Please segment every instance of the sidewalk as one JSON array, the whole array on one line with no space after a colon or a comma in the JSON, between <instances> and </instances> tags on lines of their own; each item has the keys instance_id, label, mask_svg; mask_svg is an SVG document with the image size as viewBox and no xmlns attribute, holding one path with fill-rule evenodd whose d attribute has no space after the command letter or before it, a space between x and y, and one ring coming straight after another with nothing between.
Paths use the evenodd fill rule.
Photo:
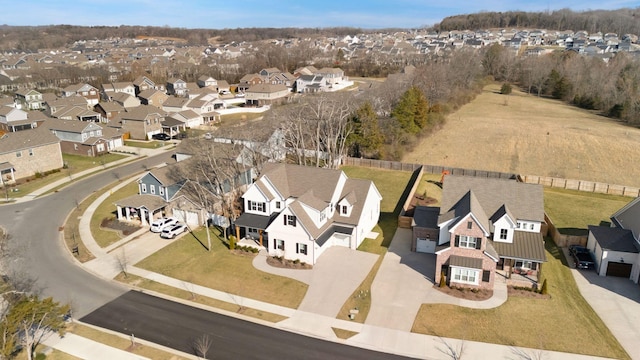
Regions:
<instances>
[{"instance_id":1,"label":"sidewalk","mask_svg":"<svg viewBox=\"0 0 640 360\"><path fill-rule=\"evenodd\" d=\"M264 322L238 314L206 307L211 310L276 328L322 339L379 351L420 358L452 358L447 352L449 348L456 349L460 347L474 359L519 358L544 358L550 360L587 359L599 359L596 357L531 349L517 348L501 345L442 338L412 333L406 330L397 330L386 327L384 323L372 325L337 319L333 317L280 306L208 288L135 267L136 262L152 254L173 241L158 241L157 234L151 234L145 229L137 232L105 249L99 247L94 240L89 227L90 220L96 208L110 193L105 193L89 206L81 220L79 228L81 239L96 258L82 265L89 270L101 276L111 279L120 272L116 257L119 252L124 252L129 259L127 268L129 273L173 287L186 290L204 296L287 317L287 319L275 324ZM283 276L288 276L310 284L313 277L312 271L299 272L295 270L272 268L266 264L266 256L262 254L255 257L254 266L258 269ZM483 308L500 305L504 300L504 295L500 291L495 300L483 303L471 302L467 303L451 297L438 298L437 302L450 302L458 305ZM358 334L346 340L338 339L332 328L348 330ZM112 188L113 192L127 183ZM192 304L187 301L181 301L187 304Z\"/></svg>"}]
</instances>

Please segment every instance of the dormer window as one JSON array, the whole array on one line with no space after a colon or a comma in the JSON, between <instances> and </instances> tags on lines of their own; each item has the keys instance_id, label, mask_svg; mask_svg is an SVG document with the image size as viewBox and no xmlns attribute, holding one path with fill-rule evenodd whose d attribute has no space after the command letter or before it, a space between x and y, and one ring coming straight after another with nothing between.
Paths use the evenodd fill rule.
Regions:
<instances>
[{"instance_id":1,"label":"dormer window","mask_svg":"<svg viewBox=\"0 0 640 360\"><path fill-rule=\"evenodd\" d=\"M473 223L474 222L470 221L468 222L467 223L467 229L472 229L473 227Z\"/></svg>"},{"instance_id":2,"label":"dormer window","mask_svg":"<svg viewBox=\"0 0 640 360\"><path fill-rule=\"evenodd\" d=\"M346 215L348 211L348 207L346 205L342 205L341 207L340 205L340 214L342 215Z\"/></svg>"},{"instance_id":3,"label":"dormer window","mask_svg":"<svg viewBox=\"0 0 640 360\"><path fill-rule=\"evenodd\" d=\"M500 240L507 240L508 230L506 229L500 229Z\"/></svg>"}]
</instances>

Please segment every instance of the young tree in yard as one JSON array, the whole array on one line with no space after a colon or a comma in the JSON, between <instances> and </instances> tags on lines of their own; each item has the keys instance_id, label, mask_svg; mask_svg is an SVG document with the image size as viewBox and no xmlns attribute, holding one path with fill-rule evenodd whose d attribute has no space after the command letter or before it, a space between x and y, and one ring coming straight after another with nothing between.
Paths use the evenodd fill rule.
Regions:
<instances>
[{"instance_id":1,"label":"young tree in yard","mask_svg":"<svg viewBox=\"0 0 640 360\"><path fill-rule=\"evenodd\" d=\"M380 158L384 141L384 136L381 131L379 126L378 117L373 108L371 103L367 101L359 108L351 119L353 126L353 132L348 140L351 149L350 154L356 157L367 157Z\"/></svg>"},{"instance_id":2,"label":"young tree in yard","mask_svg":"<svg viewBox=\"0 0 640 360\"><path fill-rule=\"evenodd\" d=\"M23 296L12 305L8 313L0 325L0 333L2 337L2 343L1 354L3 358L11 358L15 353L17 347L20 346L26 351L27 359L30 360L35 357L35 350L42 340L52 332L56 332L60 335L64 335L65 329L65 316L69 313L70 309L69 305L61 305L50 298L41 299L35 295Z\"/></svg>"},{"instance_id":3,"label":"young tree in yard","mask_svg":"<svg viewBox=\"0 0 640 360\"><path fill-rule=\"evenodd\" d=\"M398 104L394 109L391 115L398 121L402 129L411 134L416 134L427 125L428 119L428 112L429 108L427 100L421 90L417 86L413 86L404 93Z\"/></svg>"}]
</instances>

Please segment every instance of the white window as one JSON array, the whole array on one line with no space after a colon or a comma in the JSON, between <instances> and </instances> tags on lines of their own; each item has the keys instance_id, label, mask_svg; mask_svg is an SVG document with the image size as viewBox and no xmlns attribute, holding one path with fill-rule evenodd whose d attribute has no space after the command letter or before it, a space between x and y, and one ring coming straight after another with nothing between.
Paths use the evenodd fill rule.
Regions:
<instances>
[{"instance_id":1,"label":"white window","mask_svg":"<svg viewBox=\"0 0 640 360\"><path fill-rule=\"evenodd\" d=\"M530 224L530 230L534 230L534 224L532 224L534 223Z\"/></svg>"},{"instance_id":2,"label":"white window","mask_svg":"<svg viewBox=\"0 0 640 360\"><path fill-rule=\"evenodd\" d=\"M515 265L516 268L522 268L534 270L536 269L536 263L530 261L522 260L516 260Z\"/></svg>"},{"instance_id":3,"label":"white window","mask_svg":"<svg viewBox=\"0 0 640 360\"><path fill-rule=\"evenodd\" d=\"M464 248L476 248L476 245L478 241L478 238L476 238L469 236L460 235L459 238L459 245L457 246Z\"/></svg>"},{"instance_id":4,"label":"white window","mask_svg":"<svg viewBox=\"0 0 640 360\"><path fill-rule=\"evenodd\" d=\"M33 149L29 149L28 152L29 150L29 156L33 156L34 154Z\"/></svg>"},{"instance_id":5,"label":"white window","mask_svg":"<svg viewBox=\"0 0 640 360\"><path fill-rule=\"evenodd\" d=\"M142 183L141 186L141 191L142 193L146 193L147 192L147 188L146 184Z\"/></svg>"},{"instance_id":6,"label":"white window","mask_svg":"<svg viewBox=\"0 0 640 360\"><path fill-rule=\"evenodd\" d=\"M276 209L280 209L281 207L281 203L280 201L276 201L275 204Z\"/></svg>"},{"instance_id":7,"label":"white window","mask_svg":"<svg viewBox=\"0 0 640 360\"><path fill-rule=\"evenodd\" d=\"M150 185L150 192L151 194L155 194L155 185Z\"/></svg>"},{"instance_id":8,"label":"white window","mask_svg":"<svg viewBox=\"0 0 640 360\"><path fill-rule=\"evenodd\" d=\"M76 144L74 144L74 150L78 150L78 145Z\"/></svg>"},{"instance_id":9,"label":"white window","mask_svg":"<svg viewBox=\"0 0 640 360\"><path fill-rule=\"evenodd\" d=\"M516 226L519 230L521 227L521 222L517 222Z\"/></svg>"},{"instance_id":10,"label":"white window","mask_svg":"<svg viewBox=\"0 0 640 360\"><path fill-rule=\"evenodd\" d=\"M296 224L296 216L292 215L285 215L284 218L284 225L294 226L295 228Z\"/></svg>"},{"instance_id":11,"label":"white window","mask_svg":"<svg viewBox=\"0 0 640 360\"><path fill-rule=\"evenodd\" d=\"M159 193L160 195L164 195L164 188L163 186L159 186Z\"/></svg>"},{"instance_id":12,"label":"white window","mask_svg":"<svg viewBox=\"0 0 640 360\"><path fill-rule=\"evenodd\" d=\"M258 202L248 200L249 209L253 211L265 212L265 203L263 202Z\"/></svg>"},{"instance_id":13,"label":"white window","mask_svg":"<svg viewBox=\"0 0 640 360\"><path fill-rule=\"evenodd\" d=\"M479 270L466 269L462 268L458 268L454 267L452 270L452 281L462 283L478 285L478 274Z\"/></svg>"},{"instance_id":14,"label":"white window","mask_svg":"<svg viewBox=\"0 0 640 360\"><path fill-rule=\"evenodd\" d=\"M507 238L508 230L506 229L500 229L500 239L502 240L506 240Z\"/></svg>"},{"instance_id":15,"label":"white window","mask_svg":"<svg viewBox=\"0 0 640 360\"><path fill-rule=\"evenodd\" d=\"M16 153L16 157L22 157L22 152L21 151L17 151Z\"/></svg>"},{"instance_id":16,"label":"white window","mask_svg":"<svg viewBox=\"0 0 640 360\"><path fill-rule=\"evenodd\" d=\"M296 246L296 253L307 255L307 244L297 243Z\"/></svg>"},{"instance_id":17,"label":"white window","mask_svg":"<svg viewBox=\"0 0 640 360\"><path fill-rule=\"evenodd\" d=\"M470 221L468 222L467 223L467 229L472 229L473 225L473 223L474 222Z\"/></svg>"},{"instance_id":18,"label":"white window","mask_svg":"<svg viewBox=\"0 0 640 360\"><path fill-rule=\"evenodd\" d=\"M275 243L274 244L276 249L282 250L284 251L285 244L284 240L276 239Z\"/></svg>"},{"instance_id":19,"label":"white window","mask_svg":"<svg viewBox=\"0 0 640 360\"><path fill-rule=\"evenodd\" d=\"M348 214L347 213L347 209L348 210L347 206L340 206L340 213L344 215Z\"/></svg>"}]
</instances>

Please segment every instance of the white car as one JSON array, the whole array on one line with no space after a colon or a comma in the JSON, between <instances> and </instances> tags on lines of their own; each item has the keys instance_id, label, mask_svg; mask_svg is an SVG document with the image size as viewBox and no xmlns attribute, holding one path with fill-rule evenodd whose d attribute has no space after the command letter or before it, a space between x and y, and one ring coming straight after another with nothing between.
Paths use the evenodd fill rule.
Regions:
<instances>
[{"instance_id":1,"label":"white car","mask_svg":"<svg viewBox=\"0 0 640 360\"><path fill-rule=\"evenodd\" d=\"M170 217L168 218L161 218L155 221L151 224L150 231L152 232L159 233L163 231L163 229L169 226L174 225L178 222L178 220L174 218Z\"/></svg>"},{"instance_id":2,"label":"white car","mask_svg":"<svg viewBox=\"0 0 640 360\"><path fill-rule=\"evenodd\" d=\"M188 230L187 226L184 224L179 223L171 226L165 227L162 231L160 235L163 238L172 239L176 237L176 236L185 232Z\"/></svg>"}]
</instances>

